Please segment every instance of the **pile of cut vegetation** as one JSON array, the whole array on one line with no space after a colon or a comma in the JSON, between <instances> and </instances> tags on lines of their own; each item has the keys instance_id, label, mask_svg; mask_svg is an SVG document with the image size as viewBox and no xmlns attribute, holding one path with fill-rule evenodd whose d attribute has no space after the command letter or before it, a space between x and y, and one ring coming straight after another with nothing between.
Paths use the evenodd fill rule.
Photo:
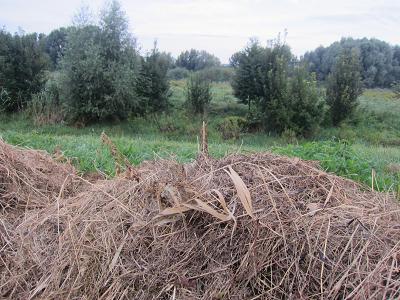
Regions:
<instances>
[{"instance_id":1,"label":"pile of cut vegetation","mask_svg":"<svg viewBox=\"0 0 400 300\"><path fill-rule=\"evenodd\" d=\"M327 173L319 169L317 164L266 153L250 155L232 155L218 160L202 156L191 164L180 164L172 160L146 162L136 169L134 179L128 176L86 184L86 190L72 196L59 194L61 198L25 211L24 218L8 237L9 250L5 253L0 249L0 298L27 299L309 299L317 298L338 299L394 299L400 297L400 207L391 195L374 192L351 181ZM54 176L61 170L54 168ZM30 173L17 175L31 177ZM38 188L31 180L30 186ZM1 201L8 201L1 194Z\"/></svg>"},{"instance_id":2,"label":"pile of cut vegetation","mask_svg":"<svg viewBox=\"0 0 400 300\"><path fill-rule=\"evenodd\" d=\"M57 162L49 155L46 152L19 148L7 144L0 139L0 213L11 212L19 212L31 209L44 208L53 202L54 198L59 195L60 197L64 194L70 192L71 184L76 173L75 169L70 164Z\"/></svg>"}]
</instances>

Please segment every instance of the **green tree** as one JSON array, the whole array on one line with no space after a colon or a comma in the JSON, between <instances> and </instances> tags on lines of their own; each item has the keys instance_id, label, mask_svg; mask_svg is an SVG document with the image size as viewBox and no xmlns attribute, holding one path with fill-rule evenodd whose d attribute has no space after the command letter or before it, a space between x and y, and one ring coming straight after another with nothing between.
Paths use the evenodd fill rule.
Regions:
<instances>
[{"instance_id":1,"label":"green tree","mask_svg":"<svg viewBox=\"0 0 400 300\"><path fill-rule=\"evenodd\" d=\"M201 51L192 49L189 51L185 51L181 53L178 57L176 61L176 66L179 67L185 68L191 71L196 71L212 67L219 66L220 62L218 58L211 54L203 50Z\"/></svg>"},{"instance_id":2,"label":"green tree","mask_svg":"<svg viewBox=\"0 0 400 300\"><path fill-rule=\"evenodd\" d=\"M52 64L54 70L58 64L58 62L62 57L64 54L66 46L67 41L68 31L71 29L62 27L61 28L53 30L46 38L45 49L46 52L50 57Z\"/></svg>"},{"instance_id":3,"label":"green tree","mask_svg":"<svg viewBox=\"0 0 400 300\"><path fill-rule=\"evenodd\" d=\"M326 105L322 95L318 88L315 74L309 74L304 66L295 67L294 73L289 82L290 108L290 127L296 134L308 137L317 129L324 119L326 111Z\"/></svg>"},{"instance_id":4,"label":"green tree","mask_svg":"<svg viewBox=\"0 0 400 300\"><path fill-rule=\"evenodd\" d=\"M36 33L28 34L21 33L12 35L0 29L0 89L7 91L9 99L3 108L8 111L17 111L22 110L31 99L31 95L40 91L45 81L46 70L49 68L49 59L44 50L43 44L44 36Z\"/></svg>"},{"instance_id":5,"label":"green tree","mask_svg":"<svg viewBox=\"0 0 400 300\"><path fill-rule=\"evenodd\" d=\"M351 116L358 104L357 99L362 90L361 84L360 63L359 55L357 49L344 49L338 59L333 69L333 72L329 75L327 85L327 102L330 107L330 112L333 124L336 126L342 121Z\"/></svg>"},{"instance_id":6,"label":"green tree","mask_svg":"<svg viewBox=\"0 0 400 300\"><path fill-rule=\"evenodd\" d=\"M265 57L265 51L267 50L260 46L257 40L253 39L243 51L235 53L230 60L231 66L233 66L235 70L235 74L232 81L232 85L235 96L239 99L241 103L248 105L249 113L251 110L252 103L258 103L263 96L263 84L265 71L263 67L263 61Z\"/></svg>"},{"instance_id":7,"label":"green tree","mask_svg":"<svg viewBox=\"0 0 400 300\"><path fill-rule=\"evenodd\" d=\"M141 104L141 109L143 114L148 113L152 113L165 111L168 107L169 103L168 101L170 94L170 87L167 74L170 63L169 58L158 51L156 44L153 49L145 58L142 59L140 75L138 76L137 93L140 98Z\"/></svg>"},{"instance_id":8,"label":"green tree","mask_svg":"<svg viewBox=\"0 0 400 300\"><path fill-rule=\"evenodd\" d=\"M190 112L204 116L207 114L209 105L212 100L211 86L209 81L205 80L198 74L193 73L188 79L186 85L186 98L187 96L186 104Z\"/></svg>"},{"instance_id":9,"label":"green tree","mask_svg":"<svg viewBox=\"0 0 400 300\"><path fill-rule=\"evenodd\" d=\"M326 47L319 47L313 51L307 52L302 59L308 64L310 72L316 72L318 80L325 81L330 73L332 72L336 61L344 49L358 49L360 58L360 67L361 79L365 87L389 87L394 82L400 80L400 72L398 56L398 46L392 46L386 42L375 39L362 38L362 39L344 38Z\"/></svg>"},{"instance_id":10,"label":"green tree","mask_svg":"<svg viewBox=\"0 0 400 300\"><path fill-rule=\"evenodd\" d=\"M117 1L111 1L101 14L100 25L85 25L74 28L69 35L66 51L61 61L61 69L63 81L61 94L61 98L66 107L67 117L72 121L87 122L105 119L123 119L128 117L131 112L140 110L140 105L135 91L138 68L138 57L135 47L135 40L131 36L128 30L128 22L125 15Z\"/></svg>"}]
</instances>

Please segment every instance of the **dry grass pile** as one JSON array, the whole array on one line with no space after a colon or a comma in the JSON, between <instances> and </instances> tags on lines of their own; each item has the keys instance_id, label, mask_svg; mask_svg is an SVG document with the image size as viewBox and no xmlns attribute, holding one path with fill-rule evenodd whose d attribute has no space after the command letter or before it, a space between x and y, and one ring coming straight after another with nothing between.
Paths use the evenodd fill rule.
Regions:
<instances>
[{"instance_id":1,"label":"dry grass pile","mask_svg":"<svg viewBox=\"0 0 400 300\"><path fill-rule=\"evenodd\" d=\"M9 145L0 140L0 212L40 208L44 208L50 203L61 193L67 191L75 173L75 169L71 165L67 164L58 163L51 158L47 153L33 150L22 149L15 147Z\"/></svg>"},{"instance_id":2,"label":"dry grass pile","mask_svg":"<svg viewBox=\"0 0 400 300\"><path fill-rule=\"evenodd\" d=\"M250 156L234 155L218 160L203 157L191 164L181 165L172 161L159 161L143 163L138 169L134 180L119 178L90 184L87 190L76 195L26 213L24 220L15 230L12 238L13 250L0 260L0 297L18 299L315 299L394 299L400 297L400 207L391 196L369 191L353 182L321 171L314 163L268 154L256 154Z\"/></svg>"}]
</instances>

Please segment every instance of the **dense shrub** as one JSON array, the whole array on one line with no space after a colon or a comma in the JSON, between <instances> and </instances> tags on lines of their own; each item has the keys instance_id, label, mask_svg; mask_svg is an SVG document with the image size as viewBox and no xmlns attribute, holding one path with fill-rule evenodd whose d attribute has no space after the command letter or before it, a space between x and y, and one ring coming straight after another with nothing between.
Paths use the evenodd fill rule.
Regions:
<instances>
[{"instance_id":1,"label":"dense shrub","mask_svg":"<svg viewBox=\"0 0 400 300\"><path fill-rule=\"evenodd\" d=\"M322 122L325 110L323 100L317 87L315 78L308 74L304 67L299 66L294 67L295 63L289 48L278 39L268 47L261 47L257 41L253 41L241 52L234 55L231 60L236 72L233 82L234 93L242 103L247 104L249 109L249 115L248 119L254 122L258 120L266 130L275 132L279 134L287 130L292 130L297 135L310 135Z\"/></svg>"},{"instance_id":2,"label":"dense shrub","mask_svg":"<svg viewBox=\"0 0 400 300\"><path fill-rule=\"evenodd\" d=\"M205 69L199 71L200 75L201 76L206 80L213 82L229 82L233 79L234 73L234 72L233 68L229 67L213 67Z\"/></svg>"},{"instance_id":3,"label":"dense shrub","mask_svg":"<svg viewBox=\"0 0 400 300\"><path fill-rule=\"evenodd\" d=\"M400 98L400 81L392 84L392 89L394 93L396 98Z\"/></svg>"},{"instance_id":4,"label":"dense shrub","mask_svg":"<svg viewBox=\"0 0 400 300\"><path fill-rule=\"evenodd\" d=\"M240 136L240 134L244 129L246 125L246 119L245 119L241 117L234 116L230 116L222 119L217 126L217 128L221 135L224 140L233 139L238 139Z\"/></svg>"},{"instance_id":5,"label":"dense shrub","mask_svg":"<svg viewBox=\"0 0 400 300\"><path fill-rule=\"evenodd\" d=\"M289 81L289 86L290 108L290 124L288 128L292 129L295 135L309 136L316 131L321 123L323 122L327 108L320 90L318 89L316 80L314 74L310 75L304 67L296 67L292 76Z\"/></svg>"},{"instance_id":6,"label":"dense shrub","mask_svg":"<svg viewBox=\"0 0 400 300\"><path fill-rule=\"evenodd\" d=\"M44 83L45 72L49 65L49 58L44 51L44 35L35 33L29 34L20 33L13 35L0 29L0 89L6 90L7 98L3 92L3 97L6 97L7 101L2 101L2 109L12 113L24 109L31 98L31 95L40 91Z\"/></svg>"},{"instance_id":7,"label":"dense shrub","mask_svg":"<svg viewBox=\"0 0 400 300\"><path fill-rule=\"evenodd\" d=\"M187 79L190 75L190 71L185 68L177 67L169 70L168 69L167 76L170 80L178 80Z\"/></svg>"},{"instance_id":8,"label":"dense shrub","mask_svg":"<svg viewBox=\"0 0 400 300\"><path fill-rule=\"evenodd\" d=\"M327 102L330 107L330 112L333 124L336 126L342 121L351 116L354 112L357 105L357 99L361 92L361 81L359 57L358 53L356 49L345 49L336 62L333 72L329 75L327 85Z\"/></svg>"},{"instance_id":9,"label":"dense shrub","mask_svg":"<svg viewBox=\"0 0 400 300\"><path fill-rule=\"evenodd\" d=\"M28 115L30 115L33 120L35 124L39 125L48 124L56 124L64 121L65 115L63 106L60 100L60 89L61 81L60 77L62 74L55 72L50 74L48 79L45 85L44 89L37 93L32 95L32 100L28 104L27 109Z\"/></svg>"},{"instance_id":10,"label":"dense shrub","mask_svg":"<svg viewBox=\"0 0 400 300\"><path fill-rule=\"evenodd\" d=\"M140 104L135 90L139 64L134 40L128 32L128 23L125 15L121 10L119 3L113 0L102 13L100 25L85 25L73 28L68 37L67 47L61 62L61 71L63 75L62 93L61 97L66 106L67 117L70 121L84 123L92 121L107 119L126 119L132 111L140 111Z\"/></svg>"},{"instance_id":11,"label":"dense shrub","mask_svg":"<svg viewBox=\"0 0 400 300\"><path fill-rule=\"evenodd\" d=\"M209 105L212 99L211 88L210 82L205 80L198 74L192 74L187 81L186 86L186 98L187 96L186 104L187 108L188 106L189 111L195 114L199 114L204 116L207 113Z\"/></svg>"},{"instance_id":12,"label":"dense shrub","mask_svg":"<svg viewBox=\"0 0 400 300\"><path fill-rule=\"evenodd\" d=\"M218 58L211 54L203 50L199 51L199 50L192 49L189 51L185 51L180 54L177 59L175 63L177 67L181 67L191 71L196 71L212 67L219 66L220 62Z\"/></svg>"},{"instance_id":13,"label":"dense shrub","mask_svg":"<svg viewBox=\"0 0 400 300\"><path fill-rule=\"evenodd\" d=\"M169 82L167 78L167 71L169 66L168 61L163 59L163 57L155 46L154 48L146 57L142 59L141 68L137 81L136 90L141 103L140 110L135 111L136 114L145 114L165 111L168 107L169 103L168 101L170 94L170 89Z\"/></svg>"}]
</instances>

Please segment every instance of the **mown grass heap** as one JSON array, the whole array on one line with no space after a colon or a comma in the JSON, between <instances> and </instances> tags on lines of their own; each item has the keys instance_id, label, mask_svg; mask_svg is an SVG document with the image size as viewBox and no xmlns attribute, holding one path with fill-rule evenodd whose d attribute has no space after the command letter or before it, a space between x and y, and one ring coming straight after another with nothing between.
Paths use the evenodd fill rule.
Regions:
<instances>
[{"instance_id":1,"label":"mown grass heap","mask_svg":"<svg viewBox=\"0 0 400 300\"><path fill-rule=\"evenodd\" d=\"M171 160L162 160L142 163L133 179L122 177L90 183L82 179L85 184L75 195L42 191L45 205L26 210L21 206L24 216L12 231L4 228L4 221L0 222L0 297L18 299L279 299L287 298L298 299L328 298L333 299L394 299L400 297L400 206L391 195L374 192L351 181L321 171L315 163L264 153L247 156L235 154L219 160L201 156L192 163L183 165ZM8 158L0 151L2 168ZM64 189L62 179L58 184L59 191ZM1 194L1 201L10 201Z\"/></svg>"}]
</instances>

